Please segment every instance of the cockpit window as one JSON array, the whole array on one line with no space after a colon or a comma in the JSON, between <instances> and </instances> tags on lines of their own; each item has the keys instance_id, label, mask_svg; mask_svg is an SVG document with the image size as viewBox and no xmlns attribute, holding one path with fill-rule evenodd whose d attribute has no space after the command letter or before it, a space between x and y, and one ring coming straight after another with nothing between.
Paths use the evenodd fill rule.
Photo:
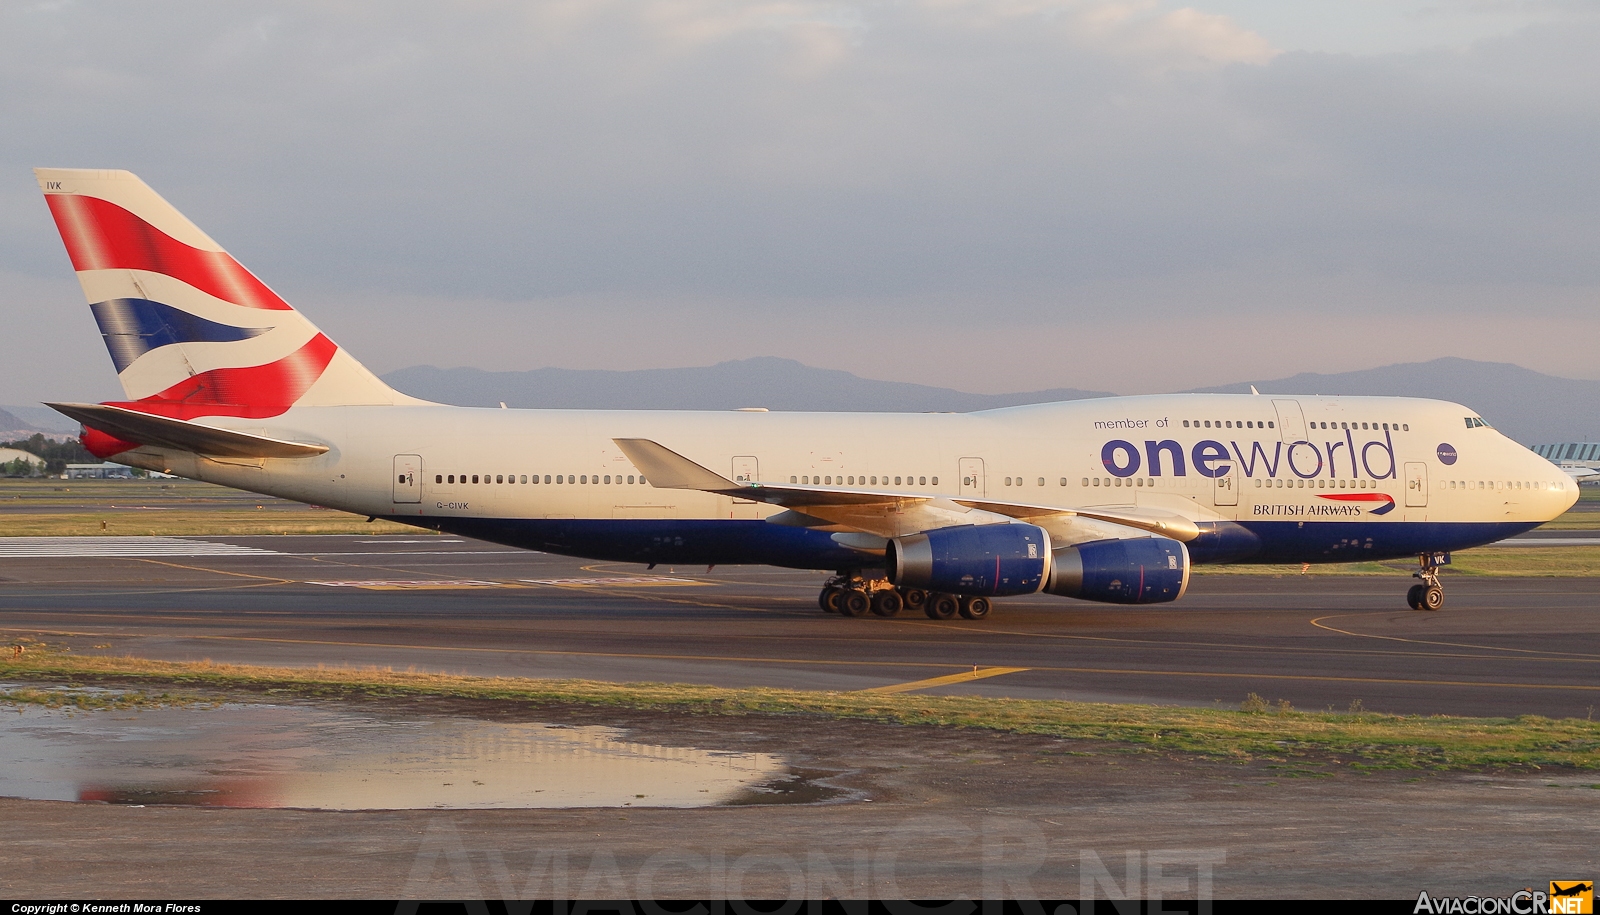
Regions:
<instances>
[{"instance_id":1,"label":"cockpit window","mask_svg":"<svg viewBox=\"0 0 1600 915\"><path fill-rule=\"evenodd\" d=\"M1488 428L1490 425L1480 418L1475 416L1464 417L1466 428L1480 428L1478 427Z\"/></svg>"}]
</instances>

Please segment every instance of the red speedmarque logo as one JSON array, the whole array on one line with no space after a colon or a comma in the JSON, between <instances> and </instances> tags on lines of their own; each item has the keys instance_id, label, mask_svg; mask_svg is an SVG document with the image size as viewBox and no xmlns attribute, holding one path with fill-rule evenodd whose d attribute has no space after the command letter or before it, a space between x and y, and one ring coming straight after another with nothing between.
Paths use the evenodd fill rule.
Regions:
<instances>
[{"instance_id":1,"label":"red speedmarque logo","mask_svg":"<svg viewBox=\"0 0 1600 915\"><path fill-rule=\"evenodd\" d=\"M1390 495L1379 493L1351 493L1349 494L1319 494L1319 498L1342 502L1382 502L1381 507L1371 509L1370 514L1375 515L1382 515L1392 511L1396 504L1394 499Z\"/></svg>"}]
</instances>

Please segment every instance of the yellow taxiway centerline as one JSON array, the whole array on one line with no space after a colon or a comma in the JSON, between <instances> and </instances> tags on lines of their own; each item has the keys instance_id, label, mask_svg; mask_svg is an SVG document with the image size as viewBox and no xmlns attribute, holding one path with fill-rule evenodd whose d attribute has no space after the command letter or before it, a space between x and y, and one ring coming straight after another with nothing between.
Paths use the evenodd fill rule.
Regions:
<instances>
[{"instance_id":1,"label":"yellow taxiway centerline","mask_svg":"<svg viewBox=\"0 0 1600 915\"><path fill-rule=\"evenodd\" d=\"M975 666L972 671L909 682L871 688L857 691L861 693L884 694L894 694L968 682L981 679L1029 670L1029 668L1011 667L994 667L980 668Z\"/></svg>"}]
</instances>

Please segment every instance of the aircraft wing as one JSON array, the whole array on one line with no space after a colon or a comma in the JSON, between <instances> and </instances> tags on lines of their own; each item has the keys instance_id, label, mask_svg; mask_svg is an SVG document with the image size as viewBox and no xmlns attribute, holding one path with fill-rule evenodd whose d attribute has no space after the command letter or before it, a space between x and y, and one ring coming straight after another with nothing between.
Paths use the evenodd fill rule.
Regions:
<instances>
[{"instance_id":1,"label":"aircraft wing","mask_svg":"<svg viewBox=\"0 0 1600 915\"><path fill-rule=\"evenodd\" d=\"M960 503L1049 528L1051 519L1061 516L1089 519L1134 528L1186 542L1199 538L1201 532L1195 521L1178 514L1142 506L1131 505L1065 509L1059 507L963 499L956 499Z\"/></svg>"},{"instance_id":2,"label":"aircraft wing","mask_svg":"<svg viewBox=\"0 0 1600 915\"><path fill-rule=\"evenodd\" d=\"M1579 484L1600 480L1600 469L1579 464L1570 464L1564 463L1559 465L1560 469Z\"/></svg>"},{"instance_id":3,"label":"aircraft wing","mask_svg":"<svg viewBox=\"0 0 1600 915\"><path fill-rule=\"evenodd\" d=\"M293 442L212 427L197 423L153 415L102 404L48 403L51 408L90 427L125 441L221 457L305 457L326 453L330 447L320 444Z\"/></svg>"},{"instance_id":4,"label":"aircraft wing","mask_svg":"<svg viewBox=\"0 0 1600 915\"><path fill-rule=\"evenodd\" d=\"M799 523L811 518L882 537L895 537L945 526L1026 521L1046 529L1054 542L1062 545L1112 537L1138 536L1133 531L1164 536L1187 542L1201 535L1195 521L1176 514L1133 505L1076 509L984 499L954 498L907 492L760 482L744 484L732 481L649 439L619 438L613 441L652 484L660 488L696 490L782 506L800 514Z\"/></svg>"}]
</instances>

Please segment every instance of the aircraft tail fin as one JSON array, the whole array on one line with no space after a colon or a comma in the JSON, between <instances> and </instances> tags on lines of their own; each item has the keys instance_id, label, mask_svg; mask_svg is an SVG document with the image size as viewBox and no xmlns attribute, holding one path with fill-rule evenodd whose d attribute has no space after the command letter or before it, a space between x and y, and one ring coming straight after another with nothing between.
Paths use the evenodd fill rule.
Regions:
<instances>
[{"instance_id":1,"label":"aircraft tail fin","mask_svg":"<svg viewBox=\"0 0 1600 915\"><path fill-rule=\"evenodd\" d=\"M391 389L235 260L225 250L131 172L118 170L34 169L126 394L128 409L180 419L208 416L272 417L296 405L333 405L421 403Z\"/></svg>"}]
</instances>

